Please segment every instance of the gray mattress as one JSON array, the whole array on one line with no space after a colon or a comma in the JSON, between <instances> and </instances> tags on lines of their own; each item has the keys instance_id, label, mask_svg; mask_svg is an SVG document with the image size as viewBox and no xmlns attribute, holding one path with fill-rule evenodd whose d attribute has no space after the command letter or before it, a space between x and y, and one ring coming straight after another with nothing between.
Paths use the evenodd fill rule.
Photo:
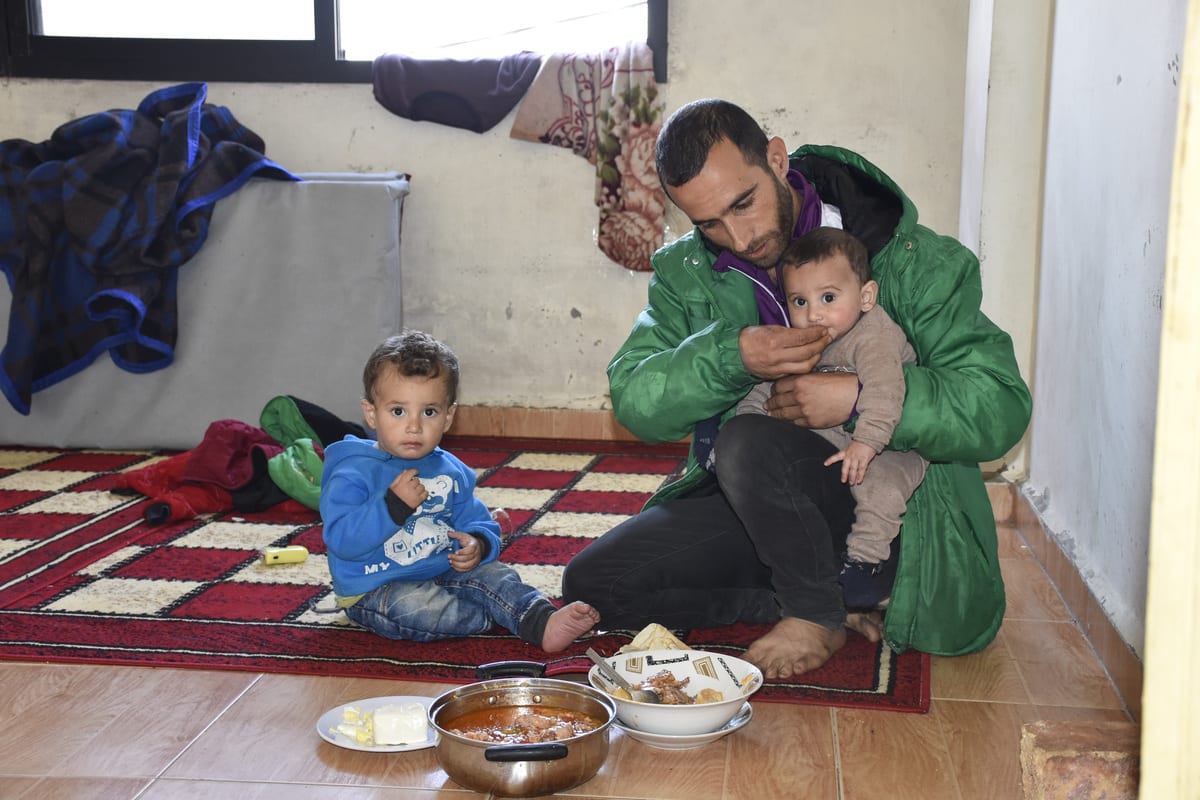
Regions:
<instances>
[{"instance_id":1,"label":"gray mattress","mask_svg":"<svg viewBox=\"0 0 1200 800\"><path fill-rule=\"evenodd\" d=\"M26 417L0 399L0 443L62 447L190 449L201 441L210 422L232 418L256 425L267 400L284 393L312 402L347 420L361 423L361 367L374 344L401 327L400 233L403 201L410 188L406 176L398 174L307 174L299 184L256 178L215 206L208 238L197 255L181 268L178 295L179 333L174 364L152 373L135 374L119 369L106 354L77 374L32 396L31 413ZM7 332L11 294L5 282L0 281L0 336Z\"/></svg>"}]
</instances>

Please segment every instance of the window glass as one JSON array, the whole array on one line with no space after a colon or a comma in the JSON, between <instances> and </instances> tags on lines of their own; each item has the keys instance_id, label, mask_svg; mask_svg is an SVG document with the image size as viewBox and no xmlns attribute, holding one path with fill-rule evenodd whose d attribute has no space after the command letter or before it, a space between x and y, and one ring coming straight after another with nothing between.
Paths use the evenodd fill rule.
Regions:
<instances>
[{"instance_id":1,"label":"window glass","mask_svg":"<svg viewBox=\"0 0 1200 800\"><path fill-rule=\"evenodd\" d=\"M499 57L527 50L540 53L596 51L632 40L647 40L647 12L645 0L523 0L519 2L498 2L494 0L452 0L431 4L390 0L339 0L339 34L344 59L371 60L382 53L398 53L420 58L460 58Z\"/></svg>"},{"instance_id":2,"label":"window glass","mask_svg":"<svg viewBox=\"0 0 1200 800\"><path fill-rule=\"evenodd\" d=\"M71 79L292 82L371 82L374 58L387 52L422 58L455 58L499 57L527 50L541 54L557 52L594 52L630 41L647 41L653 50L657 81L666 82L667 0L231 0L207 0L199 5L166 0L0 0L0 76Z\"/></svg>"},{"instance_id":3,"label":"window glass","mask_svg":"<svg viewBox=\"0 0 1200 800\"><path fill-rule=\"evenodd\" d=\"M244 0L207 0L201 5L155 0L40 0L41 34L50 36L128 38L258 40L309 40L314 38L314 18L312 0L272 0L268 2L248 2Z\"/></svg>"}]
</instances>

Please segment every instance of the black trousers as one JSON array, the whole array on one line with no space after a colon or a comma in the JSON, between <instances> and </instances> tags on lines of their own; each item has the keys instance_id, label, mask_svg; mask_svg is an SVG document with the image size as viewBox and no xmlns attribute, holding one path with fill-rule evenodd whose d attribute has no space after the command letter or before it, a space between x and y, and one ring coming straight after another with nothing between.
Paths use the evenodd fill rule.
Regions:
<instances>
[{"instance_id":1,"label":"black trousers","mask_svg":"<svg viewBox=\"0 0 1200 800\"><path fill-rule=\"evenodd\" d=\"M735 622L771 623L789 615L834 628L843 626L846 612L838 579L855 505L848 486L840 482L840 466L825 467L822 462L836 451L833 446L809 430L767 416L750 414L733 418L722 428L715 445L716 476L686 496L663 502L628 519L589 545L566 566L563 579L564 600L584 600L598 609L605 629L638 629L654 621L674 629L723 625Z\"/></svg>"}]
</instances>

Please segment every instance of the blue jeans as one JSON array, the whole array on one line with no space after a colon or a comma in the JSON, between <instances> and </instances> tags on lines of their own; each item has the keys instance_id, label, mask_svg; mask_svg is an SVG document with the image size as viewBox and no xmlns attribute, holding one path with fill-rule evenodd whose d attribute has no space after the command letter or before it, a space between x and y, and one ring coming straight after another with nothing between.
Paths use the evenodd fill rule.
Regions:
<instances>
[{"instance_id":1,"label":"blue jeans","mask_svg":"<svg viewBox=\"0 0 1200 800\"><path fill-rule=\"evenodd\" d=\"M822 465L836 449L812 431L764 415L747 414L728 420L716 440L716 477L688 493L640 512L591 543L568 563L563 576L563 600L585 600L599 611L606 628L636 630L653 621L675 629L718 626L737 622L772 623L784 616L797 617L834 629L843 626L846 612L838 577L855 506L849 487L840 482L840 469Z\"/></svg>"},{"instance_id":2,"label":"blue jeans","mask_svg":"<svg viewBox=\"0 0 1200 800\"><path fill-rule=\"evenodd\" d=\"M368 593L345 611L351 620L387 638L424 642L483 633L498 625L518 635L536 637L531 643L540 646L544 623L522 627L522 623L535 607L542 606L535 616L548 616L553 607L539 590L523 583L511 567L493 560L465 573L450 570L431 580L389 582Z\"/></svg>"}]
</instances>

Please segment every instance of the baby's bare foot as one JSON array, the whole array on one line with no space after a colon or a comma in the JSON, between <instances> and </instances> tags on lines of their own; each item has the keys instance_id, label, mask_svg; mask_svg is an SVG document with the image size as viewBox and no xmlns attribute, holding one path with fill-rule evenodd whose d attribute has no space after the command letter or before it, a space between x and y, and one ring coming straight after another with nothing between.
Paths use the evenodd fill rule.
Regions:
<instances>
[{"instance_id":1,"label":"baby's bare foot","mask_svg":"<svg viewBox=\"0 0 1200 800\"><path fill-rule=\"evenodd\" d=\"M575 601L552 613L547 622L542 641L542 649L549 653L557 652L563 650L582 635L595 628L600 623L600 615L593 607L581 601Z\"/></svg>"},{"instance_id":2,"label":"baby's bare foot","mask_svg":"<svg viewBox=\"0 0 1200 800\"><path fill-rule=\"evenodd\" d=\"M883 637L883 624L881 612L872 610L865 612L847 612L846 628L856 631L872 642L879 642Z\"/></svg>"}]
</instances>

